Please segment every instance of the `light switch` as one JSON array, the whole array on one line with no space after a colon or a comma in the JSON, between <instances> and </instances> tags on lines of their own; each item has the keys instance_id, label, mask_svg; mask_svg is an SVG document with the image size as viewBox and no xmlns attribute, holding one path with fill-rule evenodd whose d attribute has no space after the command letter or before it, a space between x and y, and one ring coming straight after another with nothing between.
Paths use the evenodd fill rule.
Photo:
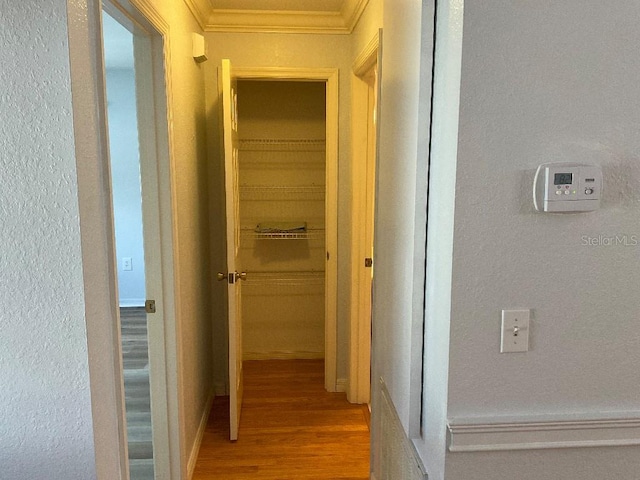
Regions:
<instances>
[{"instance_id":1,"label":"light switch","mask_svg":"<svg viewBox=\"0 0 640 480\"><path fill-rule=\"evenodd\" d=\"M502 310L501 346L500 353L525 352L529 350L530 309L519 309L517 310Z\"/></svg>"}]
</instances>

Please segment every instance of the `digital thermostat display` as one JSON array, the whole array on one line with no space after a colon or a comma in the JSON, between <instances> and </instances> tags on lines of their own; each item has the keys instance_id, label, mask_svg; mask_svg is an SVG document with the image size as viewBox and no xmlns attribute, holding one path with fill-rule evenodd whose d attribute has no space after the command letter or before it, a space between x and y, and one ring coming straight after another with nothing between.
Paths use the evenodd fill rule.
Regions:
<instances>
[{"instance_id":1,"label":"digital thermostat display","mask_svg":"<svg viewBox=\"0 0 640 480\"><path fill-rule=\"evenodd\" d=\"M534 207L538 212L553 213L575 213L593 211L599 209L603 186L603 175L601 166L566 162L546 163L539 166L536 172L533 187L533 197Z\"/></svg>"},{"instance_id":2,"label":"digital thermostat display","mask_svg":"<svg viewBox=\"0 0 640 480\"><path fill-rule=\"evenodd\" d=\"M572 184L573 177L573 173L555 173L554 180L554 185L568 185Z\"/></svg>"}]
</instances>

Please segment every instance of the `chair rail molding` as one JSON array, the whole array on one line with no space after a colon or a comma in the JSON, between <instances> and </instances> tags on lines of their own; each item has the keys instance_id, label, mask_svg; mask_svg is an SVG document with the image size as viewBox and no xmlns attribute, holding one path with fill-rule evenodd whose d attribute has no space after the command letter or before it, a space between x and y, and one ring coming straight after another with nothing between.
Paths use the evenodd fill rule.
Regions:
<instances>
[{"instance_id":1,"label":"chair rail molding","mask_svg":"<svg viewBox=\"0 0 640 480\"><path fill-rule=\"evenodd\" d=\"M448 446L450 452L470 452L591 447L603 447L640 445L640 412L629 412L629 415L613 414L608 416L604 415L599 418L583 418L573 415L562 418L525 417L508 419L498 417L490 419L462 418L450 419L448 423Z\"/></svg>"}]
</instances>

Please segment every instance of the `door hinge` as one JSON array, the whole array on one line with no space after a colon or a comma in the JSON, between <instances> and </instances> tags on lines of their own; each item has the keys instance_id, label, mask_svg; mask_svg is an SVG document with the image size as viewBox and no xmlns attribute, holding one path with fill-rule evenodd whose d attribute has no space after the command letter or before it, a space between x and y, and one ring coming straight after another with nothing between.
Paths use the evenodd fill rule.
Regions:
<instances>
[{"instance_id":1,"label":"door hinge","mask_svg":"<svg viewBox=\"0 0 640 480\"><path fill-rule=\"evenodd\" d=\"M156 304L155 300L146 300L145 303L145 309L146 313L156 313Z\"/></svg>"},{"instance_id":2,"label":"door hinge","mask_svg":"<svg viewBox=\"0 0 640 480\"><path fill-rule=\"evenodd\" d=\"M365 257L364 266L367 268L371 268L373 265L373 259L369 257L367 257L366 259Z\"/></svg>"}]
</instances>

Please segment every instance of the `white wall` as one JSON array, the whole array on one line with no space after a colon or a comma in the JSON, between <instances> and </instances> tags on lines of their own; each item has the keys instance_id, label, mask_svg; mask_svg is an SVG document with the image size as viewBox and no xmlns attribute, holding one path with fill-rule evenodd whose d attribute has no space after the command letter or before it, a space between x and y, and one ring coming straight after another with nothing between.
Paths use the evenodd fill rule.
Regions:
<instances>
[{"instance_id":1,"label":"white wall","mask_svg":"<svg viewBox=\"0 0 640 480\"><path fill-rule=\"evenodd\" d=\"M145 299L145 279L139 154L134 70L130 69L108 69L106 77L108 108L109 134L115 228L118 277L118 290L120 306L143 306ZM127 271L123 268L124 257L131 257L133 270Z\"/></svg>"},{"instance_id":2,"label":"white wall","mask_svg":"<svg viewBox=\"0 0 640 480\"><path fill-rule=\"evenodd\" d=\"M83 480L96 478L85 320L85 308L78 213L76 162L71 100L66 1L54 0L44 9L39 1L4 2L0 14L0 63L4 66L0 71L0 270L0 319L3 329L0 339L0 412L0 463L3 477L39 479L63 478Z\"/></svg>"},{"instance_id":3,"label":"white wall","mask_svg":"<svg viewBox=\"0 0 640 480\"><path fill-rule=\"evenodd\" d=\"M375 242L375 263L373 298L373 355L374 369L372 379L374 389L378 387L378 380L383 379L405 430L409 431L410 414L409 393L411 389L411 352L415 338L413 336L414 248L424 248L424 244L414 246L416 230L415 224L419 134L428 133L419 131L419 110L421 53L421 23L422 9L419 1L385 2L383 16L383 47L378 148Z\"/></svg>"},{"instance_id":4,"label":"white wall","mask_svg":"<svg viewBox=\"0 0 640 480\"><path fill-rule=\"evenodd\" d=\"M601 418L606 415L635 419L640 406L638 315L640 311L640 246L584 246L584 237L640 235L640 147L638 121L640 58L638 54L640 5L632 0L611 3L583 0L540 4L523 1L465 2L464 11L452 274L448 411L449 420L479 418L490 423L509 416L514 422L531 419ZM447 453L446 469L429 478L458 480L503 479L637 479L640 468L639 447L604 448L531 450L520 452L472 453ZM604 166L605 190L602 209L594 213L563 216L534 213L529 193L537 164L550 161L590 162ZM532 308L531 350L525 354L499 354L500 309L513 307Z\"/></svg>"}]
</instances>

